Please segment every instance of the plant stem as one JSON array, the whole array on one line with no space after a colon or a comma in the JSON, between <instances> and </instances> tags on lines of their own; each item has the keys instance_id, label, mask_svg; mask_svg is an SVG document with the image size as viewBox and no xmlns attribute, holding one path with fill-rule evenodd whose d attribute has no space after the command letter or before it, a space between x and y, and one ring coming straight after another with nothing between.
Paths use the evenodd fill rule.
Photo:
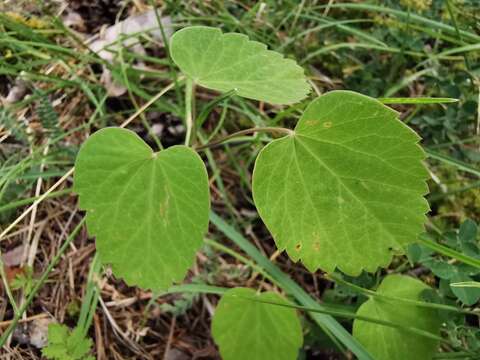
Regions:
<instances>
[{"instance_id":1,"label":"plant stem","mask_svg":"<svg viewBox=\"0 0 480 360\"><path fill-rule=\"evenodd\" d=\"M311 312L323 314L368 322L373 323L406 331L425 337L439 341L444 341L441 337L424 330L417 328L408 326L404 326L399 324L384 320L366 316L358 315L355 313L337 310L332 310L324 308L323 309L313 308L305 306L302 306L290 303L282 303L273 301L265 300L259 298L253 297L248 297L242 296L242 298L253 301L268 304L290 308L301 310L307 312Z\"/></svg>"},{"instance_id":2,"label":"plant stem","mask_svg":"<svg viewBox=\"0 0 480 360\"><path fill-rule=\"evenodd\" d=\"M444 340L440 337L427 331L417 328L398 324L393 322L372 317L362 316L352 312L332 309L324 306L322 309L298 305L289 301L281 302L266 300L261 299L255 296L252 297L248 296L230 295L250 301L276 306L280 306L294 309L304 311L308 313L317 313L335 316L338 317L363 321L399 329L432 339L441 341ZM198 293L222 295L230 289L226 288L202 284L185 284L170 287L166 292L159 295L160 296L175 293Z\"/></svg>"},{"instance_id":3,"label":"plant stem","mask_svg":"<svg viewBox=\"0 0 480 360\"><path fill-rule=\"evenodd\" d=\"M189 147L191 140L192 132L194 132L193 111L192 112L193 104L193 100L194 86L192 78L187 78L186 82L185 99L185 120L186 130L185 145Z\"/></svg>"},{"instance_id":4,"label":"plant stem","mask_svg":"<svg viewBox=\"0 0 480 360\"><path fill-rule=\"evenodd\" d=\"M196 150L199 151L219 145L231 139L248 134L259 132L273 133L275 132L287 135L293 135L294 131L290 129L278 127L259 127L257 128L251 128L239 131L229 135L219 140L197 147Z\"/></svg>"},{"instance_id":5,"label":"plant stem","mask_svg":"<svg viewBox=\"0 0 480 360\"><path fill-rule=\"evenodd\" d=\"M480 312L460 309L452 306L441 304L432 303L410 299L407 299L399 297L381 294L375 291L364 288L351 283L343 279L338 276L333 274L328 274L326 278L337 282L349 287L354 290L369 297L373 297L379 299L394 301L420 307L429 308L440 310L460 313L473 315L480 316Z\"/></svg>"},{"instance_id":6,"label":"plant stem","mask_svg":"<svg viewBox=\"0 0 480 360\"><path fill-rule=\"evenodd\" d=\"M474 258L463 254L443 245L437 243L431 240L427 236L421 235L418 239L419 243L443 255L457 260L463 263L480 269L480 260Z\"/></svg>"},{"instance_id":7,"label":"plant stem","mask_svg":"<svg viewBox=\"0 0 480 360\"><path fill-rule=\"evenodd\" d=\"M396 329L418 335L422 337L428 338L446 343L449 341L437 335L416 327L408 326L385 320L368 316L359 315L353 312L340 310L323 306L323 308L311 307L298 305L290 301L280 302L262 299L255 296L230 295L233 297L241 298L250 301L300 310L310 314L313 313L317 313L337 317L367 322ZM171 287L165 292L157 295L160 297L168 294L181 293L194 293L213 294L222 296L231 288L226 288L203 284L184 284L180 285L175 285ZM464 354L473 354L468 352Z\"/></svg>"},{"instance_id":8,"label":"plant stem","mask_svg":"<svg viewBox=\"0 0 480 360\"><path fill-rule=\"evenodd\" d=\"M50 262L47 268L33 288L31 292L24 303L21 307L18 312L14 317L9 327L5 330L0 338L0 348L4 345L6 341L18 323L22 315L26 310L30 304L33 300L36 294L41 287L47 279L50 273L59 260L84 224L86 218L84 217L73 230L59 250L57 254Z\"/></svg>"}]
</instances>

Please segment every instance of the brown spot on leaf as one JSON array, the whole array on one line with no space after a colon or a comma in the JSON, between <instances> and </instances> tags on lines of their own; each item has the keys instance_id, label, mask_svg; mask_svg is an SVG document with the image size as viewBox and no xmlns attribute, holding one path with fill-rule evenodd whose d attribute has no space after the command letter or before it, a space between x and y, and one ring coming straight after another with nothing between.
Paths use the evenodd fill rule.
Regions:
<instances>
[{"instance_id":1,"label":"brown spot on leaf","mask_svg":"<svg viewBox=\"0 0 480 360\"><path fill-rule=\"evenodd\" d=\"M300 251L302 247L303 246L299 243L298 242L295 246L295 250L298 251Z\"/></svg>"},{"instance_id":2,"label":"brown spot on leaf","mask_svg":"<svg viewBox=\"0 0 480 360\"><path fill-rule=\"evenodd\" d=\"M327 121L323 123L323 127L326 128L330 128L332 127L332 123L331 121Z\"/></svg>"}]
</instances>

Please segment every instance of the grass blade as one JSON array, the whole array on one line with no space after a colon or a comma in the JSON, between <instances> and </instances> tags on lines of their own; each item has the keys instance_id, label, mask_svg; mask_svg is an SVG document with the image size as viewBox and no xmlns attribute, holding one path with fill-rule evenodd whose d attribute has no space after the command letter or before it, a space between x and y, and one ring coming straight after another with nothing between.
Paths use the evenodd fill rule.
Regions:
<instances>
[{"instance_id":1,"label":"grass blade","mask_svg":"<svg viewBox=\"0 0 480 360\"><path fill-rule=\"evenodd\" d=\"M362 10L382 13L391 14L403 20L409 20L416 23L424 25L425 28L435 28L456 36L456 31L455 27L446 24L438 21L432 20L416 14L381 6L368 4L356 3L339 3L337 4L329 4L330 8L339 8L357 10ZM476 42L480 41L480 36L468 31L461 30L459 31L465 41L466 40ZM323 9L326 5L318 7Z\"/></svg>"},{"instance_id":2,"label":"grass blade","mask_svg":"<svg viewBox=\"0 0 480 360\"><path fill-rule=\"evenodd\" d=\"M463 254L445 246L431 240L427 235L424 234L419 236L418 241L421 244L443 255L459 261L463 263L480 269L480 260Z\"/></svg>"},{"instance_id":3,"label":"grass blade","mask_svg":"<svg viewBox=\"0 0 480 360\"><path fill-rule=\"evenodd\" d=\"M451 283L450 286L454 287L458 287L475 288L480 288L480 282L472 281L469 281L465 282Z\"/></svg>"},{"instance_id":4,"label":"grass blade","mask_svg":"<svg viewBox=\"0 0 480 360\"><path fill-rule=\"evenodd\" d=\"M466 163L461 161L442 154L427 148L424 148L425 152L427 153L429 157L447 164L452 165L456 167L460 170L467 172L480 177L480 171L478 170Z\"/></svg>"},{"instance_id":5,"label":"grass blade","mask_svg":"<svg viewBox=\"0 0 480 360\"><path fill-rule=\"evenodd\" d=\"M411 97L413 98L399 97L391 98L378 98L377 100L385 104L419 104L417 105L426 104L435 104L450 103L454 103L459 101L458 99L450 98L446 98L424 97Z\"/></svg>"}]
</instances>

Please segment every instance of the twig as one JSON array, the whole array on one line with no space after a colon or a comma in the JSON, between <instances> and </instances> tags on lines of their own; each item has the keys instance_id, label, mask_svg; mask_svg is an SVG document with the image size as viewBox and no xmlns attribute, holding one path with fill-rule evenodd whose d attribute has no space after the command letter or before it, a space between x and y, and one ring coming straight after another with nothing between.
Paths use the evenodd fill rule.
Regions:
<instances>
[{"instance_id":1,"label":"twig","mask_svg":"<svg viewBox=\"0 0 480 360\"><path fill-rule=\"evenodd\" d=\"M172 316L168 338L166 346L164 353L163 360L165 360L169 358L169 356L168 355L170 350L171 344L173 340L173 336L176 323L176 317L174 316Z\"/></svg>"},{"instance_id":2,"label":"twig","mask_svg":"<svg viewBox=\"0 0 480 360\"><path fill-rule=\"evenodd\" d=\"M28 317L27 318L18 320L18 323L23 323L39 319L47 317L49 317L49 315L45 313L41 313L43 314L39 314ZM11 322L12 324L13 320L8 320L6 321L1 321L0 324L0 328L2 328L11 325Z\"/></svg>"}]
</instances>

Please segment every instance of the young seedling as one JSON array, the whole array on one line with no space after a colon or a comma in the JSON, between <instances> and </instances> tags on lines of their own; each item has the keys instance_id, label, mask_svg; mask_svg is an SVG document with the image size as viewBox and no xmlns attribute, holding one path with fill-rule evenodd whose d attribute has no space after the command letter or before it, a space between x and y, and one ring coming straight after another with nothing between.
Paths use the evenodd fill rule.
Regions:
<instances>
[{"instance_id":1,"label":"young seedling","mask_svg":"<svg viewBox=\"0 0 480 360\"><path fill-rule=\"evenodd\" d=\"M42 349L42 353L48 360L94 360L93 356L88 355L93 344L91 339L85 337L81 328L76 328L72 330L68 329L68 327L61 324L55 323L49 325L48 332L48 346Z\"/></svg>"}]
</instances>

